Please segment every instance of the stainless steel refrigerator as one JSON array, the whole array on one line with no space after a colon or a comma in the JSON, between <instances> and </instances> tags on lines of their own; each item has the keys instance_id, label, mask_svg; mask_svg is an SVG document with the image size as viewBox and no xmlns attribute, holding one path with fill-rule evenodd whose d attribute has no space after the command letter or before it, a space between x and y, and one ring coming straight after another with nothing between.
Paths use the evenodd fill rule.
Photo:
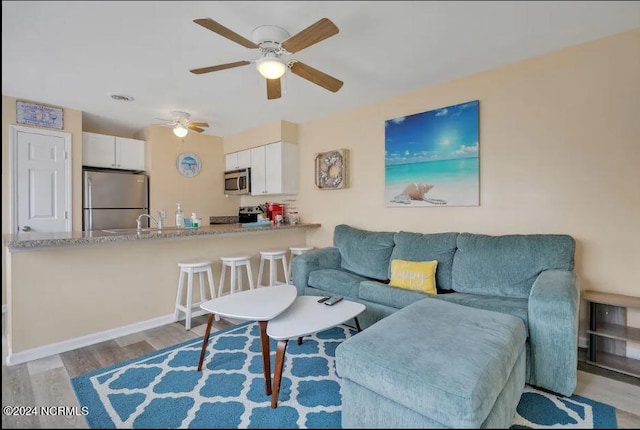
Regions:
<instances>
[{"instance_id":1,"label":"stainless steel refrigerator","mask_svg":"<svg viewBox=\"0 0 640 430\"><path fill-rule=\"evenodd\" d=\"M107 171L83 169L83 231L108 229L137 228L136 220L139 214L149 214L149 201L148 178L145 174L127 172ZM144 217L142 225L148 227L148 218Z\"/></svg>"}]
</instances>

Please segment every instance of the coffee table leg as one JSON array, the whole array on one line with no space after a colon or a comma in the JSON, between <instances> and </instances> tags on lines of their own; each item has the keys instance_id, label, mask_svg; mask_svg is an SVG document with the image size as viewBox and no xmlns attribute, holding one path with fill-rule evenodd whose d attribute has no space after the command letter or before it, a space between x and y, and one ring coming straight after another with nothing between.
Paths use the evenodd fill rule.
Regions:
<instances>
[{"instance_id":1,"label":"coffee table leg","mask_svg":"<svg viewBox=\"0 0 640 430\"><path fill-rule=\"evenodd\" d=\"M298 345L301 345L303 341L303 338L302 337L298 337L297 342Z\"/></svg>"},{"instance_id":2,"label":"coffee table leg","mask_svg":"<svg viewBox=\"0 0 640 430\"><path fill-rule=\"evenodd\" d=\"M279 340L277 347L274 380L274 385L271 402L271 408L276 408L278 400L281 381L285 354L288 340Z\"/></svg>"},{"instance_id":3,"label":"coffee table leg","mask_svg":"<svg viewBox=\"0 0 640 430\"><path fill-rule=\"evenodd\" d=\"M357 330L358 333L359 331L360 333L361 329L358 318L356 317L354 318Z\"/></svg>"},{"instance_id":4,"label":"coffee table leg","mask_svg":"<svg viewBox=\"0 0 640 430\"><path fill-rule=\"evenodd\" d=\"M263 361L263 369L265 381L265 390L267 395L272 395L271 380L270 353L269 338L266 333L268 321L259 321L261 345Z\"/></svg>"},{"instance_id":5,"label":"coffee table leg","mask_svg":"<svg viewBox=\"0 0 640 430\"><path fill-rule=\"evenodd\" d=\"M212 322L214 317L214 314L210 314L207 325L203 341L200 358L199 360L198 371L201 371L208 341L211 329Z\"/></svg>"}]
</instances>

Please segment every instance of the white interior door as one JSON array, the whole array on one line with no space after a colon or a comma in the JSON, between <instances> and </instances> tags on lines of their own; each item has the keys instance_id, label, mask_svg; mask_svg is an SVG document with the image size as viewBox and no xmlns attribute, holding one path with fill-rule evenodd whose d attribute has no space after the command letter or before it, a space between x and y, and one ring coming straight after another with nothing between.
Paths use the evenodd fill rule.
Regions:
<instances>
[{"instance_id":1,"label":"white interior door","mask_svg":"<svg viewBox=\"0 0 640 430\"><path fill-rule=\"evenodd\" d=\"M14 233L19 231L48 232L60 232L71 231L71 181L70 162L71 134L25 127L12 126L12 167L13 175L12 198L13 208L12 227Z\"/></svg>"}]
</instances>

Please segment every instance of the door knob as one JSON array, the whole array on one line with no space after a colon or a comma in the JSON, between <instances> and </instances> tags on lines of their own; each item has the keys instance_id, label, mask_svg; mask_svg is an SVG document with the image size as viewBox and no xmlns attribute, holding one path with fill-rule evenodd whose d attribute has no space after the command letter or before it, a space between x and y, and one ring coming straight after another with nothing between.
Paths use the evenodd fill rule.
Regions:
<instances>
[{"instance_id":1,"label":"door knob","mask_svg":"<svg viewBox=\"0 0 640 430\"><path fill-rule=\"evenodd\" d=\"M26 232L31 231L31 227L29 226L24 226L22 229L22 231Z\"/></svg>"}]
</instances>

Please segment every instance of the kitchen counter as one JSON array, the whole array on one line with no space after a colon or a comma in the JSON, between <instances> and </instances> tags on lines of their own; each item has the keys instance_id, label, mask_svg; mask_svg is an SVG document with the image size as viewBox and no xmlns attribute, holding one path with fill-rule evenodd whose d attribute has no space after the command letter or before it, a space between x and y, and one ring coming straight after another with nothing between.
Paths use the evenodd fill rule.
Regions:
<instances>
[{"instance_id":1,"label":"kitchen counter","mask_svg":"<svg viewBox=\"0 0 640 430\"><path fill-rule=\"evenodd\" d=\"M135 229L49 234L29 232L6 236L7 310L6 316L7 364L17 364L149 329L173 322L180 260L204 259L211 260L216 293L218 293L222 257L241 253L250 256L254 283L259 269L260 251L276 247L286 250L295 246L307 246L321 226L309 223L295 225L244 227L240 224L207 225L197 229L178 229L171 227L161 231L153 230L137 233ZM193 302L200 302L200 290L194 277ZM230 289L226 281L223 294ZM243 282L244 289L248 289L248 282Z\"/></svg>"},{"instance_id":2,"label":"kitchen counter","mask_svg":"<svg viewBox=\"0 0 640 430\"><path fill-rule=\"evenodd\" d=\"M303 224L251 227L243 227L241 223L234 224L224 224L204 226L196 229L188 228L179 229L175 227L168 227L162 230L153 229L144 229L140 233L135 229L102 230L98 231L59 233L41 233L27 232L4 236L5 245L11 253L23 250L48 247L75 245L101 244L108 243L175 238L182 238L200 236L238 234L251 234L256 232L279 231L293 229L318 228L320 224L309 223Z\"/></svg>"}]
</instances>

